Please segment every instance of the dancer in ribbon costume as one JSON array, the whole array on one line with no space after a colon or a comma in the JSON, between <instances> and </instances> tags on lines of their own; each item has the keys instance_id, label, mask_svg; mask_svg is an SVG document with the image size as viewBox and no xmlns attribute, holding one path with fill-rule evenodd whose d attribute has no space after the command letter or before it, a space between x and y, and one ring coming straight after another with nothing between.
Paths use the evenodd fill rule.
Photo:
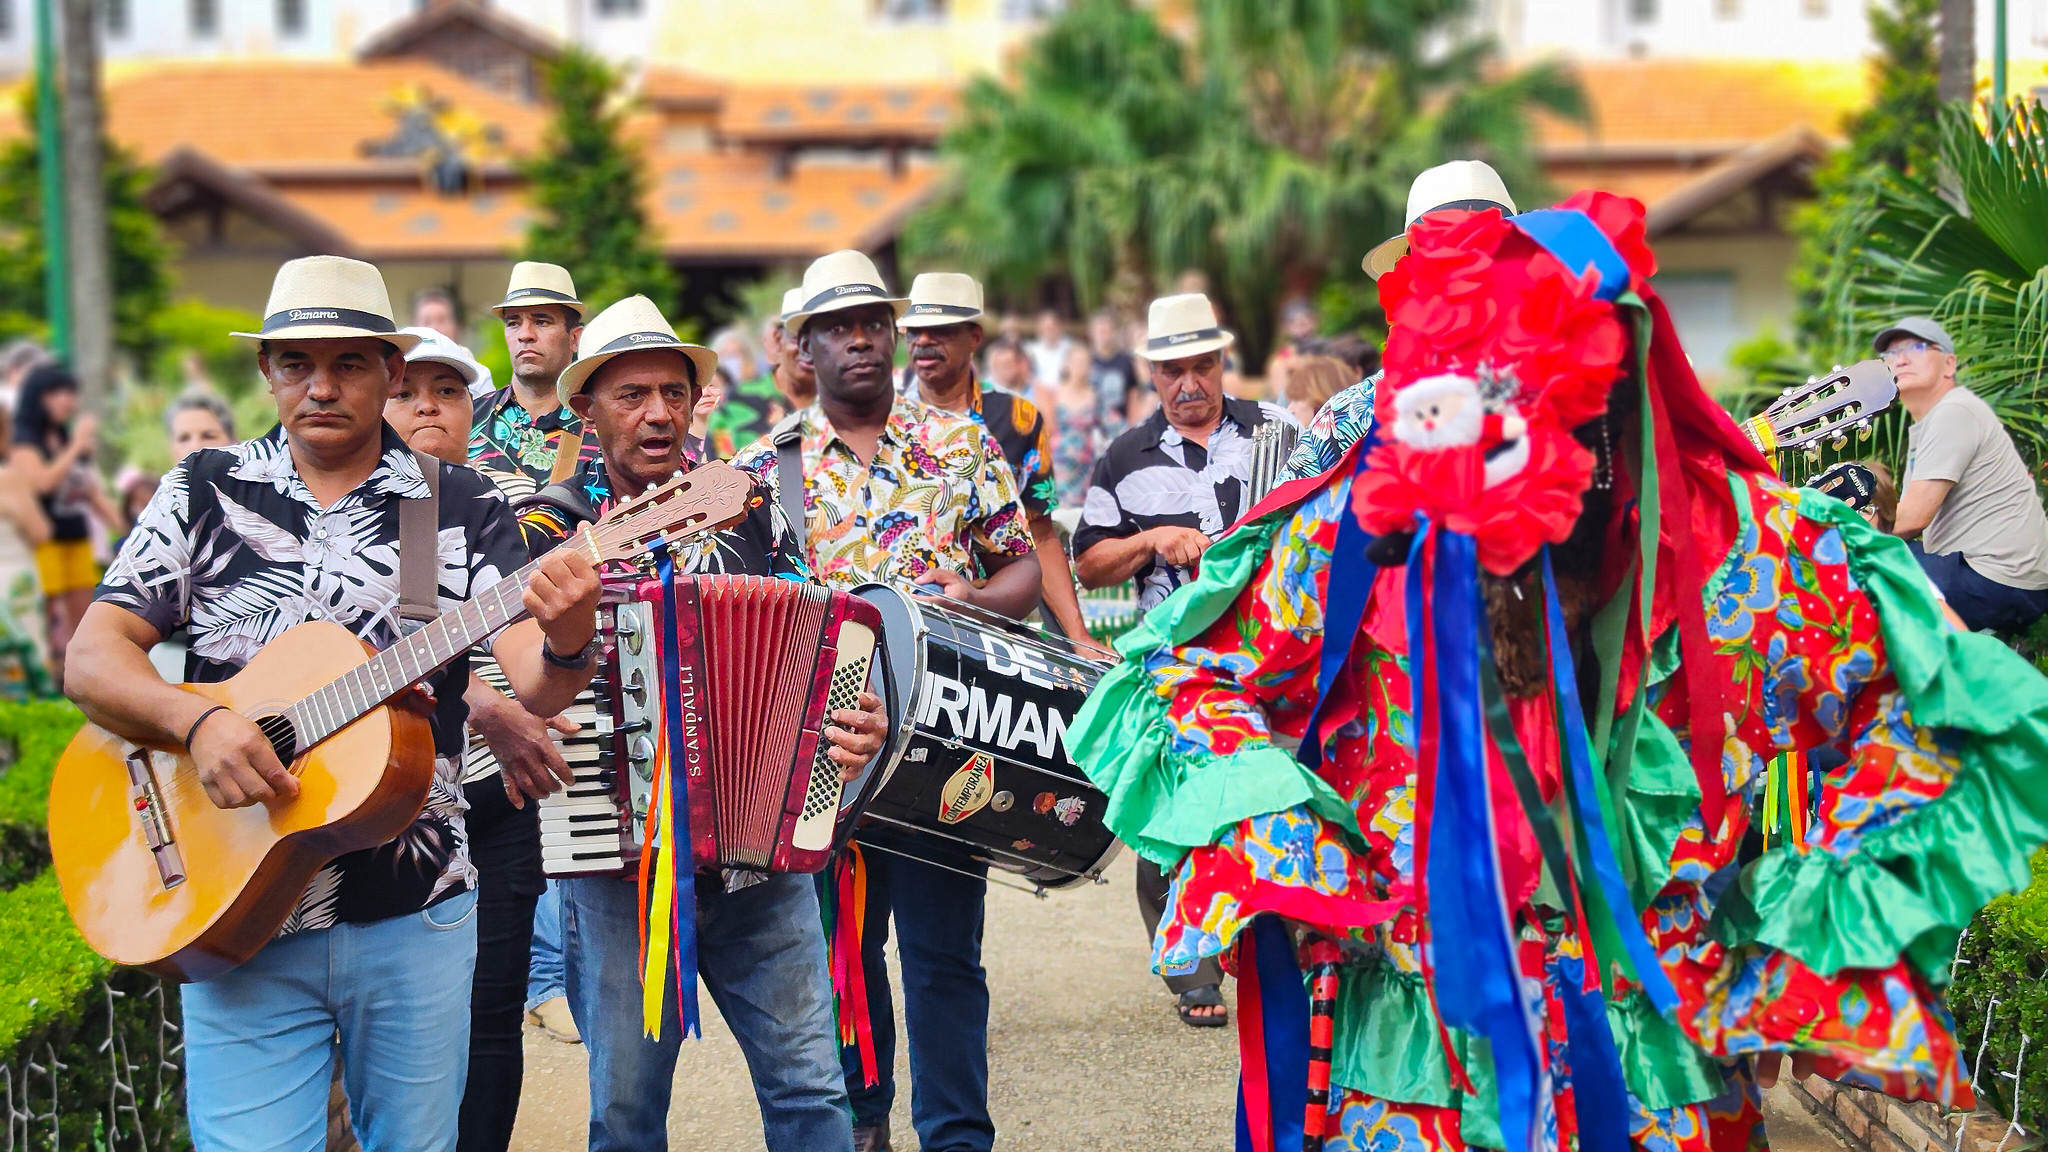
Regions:
<instances>
[{"instance_id":1,"label":"dancer in ribbon costume","mask_svg":"<svg viewBox=\"0 0 2048 1152\"><path fill-rule=\"evenodd\" d=\"M1648 280L1654 269L1639 203L1589 192L1549 212L1438 211L1412 225L1409 252L1380 284L1392 327L1375 431L1322 476L1286 484L1205 555L1200 573L1117 644L1126 662L1105 679L1068 734L1070 749L1109 796L1110 827L1174 878L1153 959L1167 973L1219 954L1244 978L1239 1149L1334 1149L1556 1148L1747 1149L1764 1140L1757 1086L1789 1052L1800 1065L1906 1097L1964 1104L1971 1098L1941 996L1957 936L1982 903L2027 881L2027 852L2048 837L2048 794L2023 782L2048 756L2048 683L1996 640L1950 629L1906 548L1833 499L1783 485L1697 384ZM1829 748L1845 761L1774 807L1799 807L1804 834L1745 851L1771 758ZM1304 1115L1312 1023L1296 953L1325 960L1333 940L1343 958L1331 1016L1329 1103Z\"/></svg>"}]
</instances>

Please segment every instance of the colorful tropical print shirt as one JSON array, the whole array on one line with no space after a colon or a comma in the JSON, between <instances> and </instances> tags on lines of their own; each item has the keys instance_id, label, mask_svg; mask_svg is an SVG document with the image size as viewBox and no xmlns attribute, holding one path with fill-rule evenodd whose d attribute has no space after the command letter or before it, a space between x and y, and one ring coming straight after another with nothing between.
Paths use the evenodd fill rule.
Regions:
<instances>
[{"instance_id":1,"label":"colorful tropical print shirt","mask_svg":"<svg viewBox=\"0 0 2048 1152\"><path fill-rule=\"evenodd\" d=\"M971 408L965 413L988 430L1011 469L1027 516L1034 518L1050 514L1058 506L1059 497L1052 467L1052 438L1043 415L1031 401L997 385L978 382L970 391ZM917 380L913 372L903 390L904 397L922 401Z\"/></svg>"},{"instance_id":2,"label":"colorful tropical print shirt","mask_svg":"<svg viewBox=\"0 0 2048 1152\"><path fill-rule=\"evenodd\" d=\"M511 501L519 501L545 485L552 471L561 435L582 436L581 419L563 405L536 418L518 402L510 384L474 400L472 434L468 452L470 466L485 474ZM595 453L595 445L583 445L582 459L587 462Z\"/></svg>"},{"instance_id":3,"label":"colorful tropical print shirt","mask_svg":"<svg viewBox=\"0 0 2048 1152\"><path fill-rule=\"evenodd\" d=\"M380 649L397 641L399 499L425 497L427 487L415 456L386 424L382 460L364 483L324 509L301 480L281 431L228 447L197 451L166 476L109 568L94 598L136 613L163 635L188 627L187 680L216 683L235 674L265 645L301 621L324 620L340 624ZM319 872L280 933L406 915L476 884L469 858L458 763L464 748L466 656L427 681L438 703L432 720L437 768L420 817L390 844L340 857ZM503 496L473 470L439 462L439 604L445 613L524 565L528 556Z\"/></svg>"},{"instance_id":4,"label":"colorful tropical print shirt","mask_svg":"<svg viewBox=\"0 0 2048 1152\"><path fill-rule=\"evenodd\" d=\"M1630 881L1649 941L1680 996L1675 1028L1624 981L1607 1011L1623 1044L1636 1147L1687 1152L1737 1152L1761 1136L1761 1111L1743 1057L1771 1050L1814 1053L1823 1073L1909 1098L1967 1101L1955 1040L1937 994L1959 924L1930 927L1918 884L1934 904L1980 903L1996 890L1957 891L1961 876L2026 848L1995 839L1954 847L2002 797L1946 796L1967 742L1997 744L2010 717L1971 718L1972 730L1922 727L1915 711L1972 708L1967 700L1910 702L1887 643L1903 635L1919 691L1952 695L1960 678L2000 681L2042 711L2032 672L1993 643L1966 662L1934 655L1967 642L1941 625L1931 591L1894 541L1876 536L1847 508L1762 475L1730 476L1740 525L1705 593L1713 666L1682 667L1662 608L1643 676L1649 708L1631 758L1622 838L1636 861ZM1239 820L1180 858L1155 946L1155 964L1169 973L1227 951L1254 914L1270 910L1348 940L1366 965L1346 976L1337 1029L1333 1149L1447 1150L1500 1143L1491 1102L1452 1089L1421 978L1414 905L1415 723L1410 704L1401 571L1382 572L1322 729L1330 735L1318 777L1328 797ZM1164 710L1163 760L1184 780L1224 772L1241 782L1299 778L1293 753L1314 705L1330 559L1351 481L1335 477L1270 529L1270 547L1221 617L1180 645L1126 654L1143 662L1134 693L1154 695ZM1577 1129L1558 991L1578 984L1583 949L1568 914L1539 893L1540 858L1525 818L1504 824L1499 853L1519 914L1523 974L1546 990L1542 1016L1556 1088L1545 1119L1561 1148ZM1772 756L1820 751L1804 840L1779 844L1737 885L1730 885ZM1709 830L1688 759L1686 676L1711 675L1727 684L1722 766L1733 803ZM1561 787L1551 699L1509 699L1510 716L1546 798ZM1710 930L1711 919L1739 890L1752 918L1801 928ZM1870 898L1829 894L1850 875L1874 876ZM1171 809L1138 807L1132 829L1166 827ZM1873 585L1886 590L1887 627L1880 627ZM1389 899L1399 909L1387 920L1367 907Z\"/></svg>"},{"instance_id":5,"label":"colorful tropical print shirt","mask_svg":"<svg viewBox=\"0 0 2048 1152\"><path fill-rule=\"evenodd\" d=\"M864 466L816 404L799 413L809 560L817 578L828 586L844 588L875 580L909 587L925 581L928 573L940 567L975 578L986 574L982 557L1021 557L1032 552L1033 543L1012 474L994 440L980 423L901 397L891 410L872 461ZM775 446L763 440L741 452L734 462L780 500Z\"/></svg>"},{"instance_id":6,"label":"colorful tropical print shirt","mask_svg":"<svg viewBox=\"0 0 2048 1152\"><path fill-rule=\"evenodd\" d=\"M1376 373L1363 381L1337 393L1318 410L1287 462L1287 471L1293 479L1318 475L1334 466L1352 444L1363 438L1373 424L1376 387L1383 373Z\"/></svg>"},{"instance_id":7,"label":"colorful tropical print shirt","mask_svg":"<svg viewBox=\"0 0 2048 1152\"><path fill-rule=\"evenodd\" d=\"M757 486L750 495L748 511L740 522L724 530L692 537L676 556L678 574L774 576L799 580L809 580L809 570L798 550L783 513L769 489ZM528 500L518 510L519 527L530 553L537 557L569 537L588 520L552 503ZM584 500L594 517L602 517L618 502L602 458L590 458L567 483Z\"/></svg>"}]
</instances>

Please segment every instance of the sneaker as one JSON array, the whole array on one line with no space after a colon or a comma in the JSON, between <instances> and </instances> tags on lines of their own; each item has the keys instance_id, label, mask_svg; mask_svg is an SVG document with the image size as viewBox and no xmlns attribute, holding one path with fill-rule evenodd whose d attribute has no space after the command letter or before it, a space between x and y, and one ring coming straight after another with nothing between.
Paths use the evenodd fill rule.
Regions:
<instances>
[{"instance_id":1,"label":"sneaker","mask_svg":"<svg viewBox=\"0 0 2048 1152\"><path fill-rule=\"evenodd\" d=\"M855 1152L891 1152L889 1129L886 1121L878 1125L856 1126L853 1131L853 1143Z\"/></svg>"},{"instance_id":2,"label":"sneaker","mask_svg":"<svg viewBox=\"0 0 2048 1152\"><path fill-rule=\"evenodd\" d=\"M572 1044L581 1044L581 1038L564 996L558 996L543 1002L525 1014L526 1022L539 1028L555 1039Z\"/></svg>"}]
</instances>

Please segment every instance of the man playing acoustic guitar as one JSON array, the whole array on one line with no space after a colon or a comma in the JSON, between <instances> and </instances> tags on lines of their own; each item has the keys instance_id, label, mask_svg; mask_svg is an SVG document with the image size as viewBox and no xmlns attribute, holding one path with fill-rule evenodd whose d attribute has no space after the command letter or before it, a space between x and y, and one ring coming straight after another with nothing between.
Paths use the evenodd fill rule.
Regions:
<instances>
[{"instance_id":1,"label":"man playing acoustic guitar","mask_svg":"<svg viewBox=\"0 0 2048 1152\"><path fill-rule=\"evenodd\" d=\"M224 809L292 799L299 787L253 720L165 683L148 661L149 648L181 625L190 627L187 679L209 683L226 679L291 626L329 619L380 649L400 639L400 565L436 565L438 608L446 613L527 562L516 523L500 493L474 471L438 462L438 555L400 555L401 504L430 495L419 461L382 418L415 336L396 331L381 273L361 262L319 255L285 263L277 276L261 332L239 334L258 341L258 364L276 402L279 428L263 438L195 453L167 476L106 576L73 641L65 689L95 723L134 742L189 749L207 797ZM198 1149L323 1149L329 1084L338 1051L358 1137L368 1150L454 1149L467 1055L475 903L457 775L463 745L465 658L426 680L437 766L423 812L390 844L340 857L319 872L277 935L239 969L185 987L183 1002L190 1130ZM557 714L589 680L599 585L590 559L567 548L544 559L522 594L530 619L503 629L491 646L522 702L539 715Z\"/></svg>"}]
</instances>

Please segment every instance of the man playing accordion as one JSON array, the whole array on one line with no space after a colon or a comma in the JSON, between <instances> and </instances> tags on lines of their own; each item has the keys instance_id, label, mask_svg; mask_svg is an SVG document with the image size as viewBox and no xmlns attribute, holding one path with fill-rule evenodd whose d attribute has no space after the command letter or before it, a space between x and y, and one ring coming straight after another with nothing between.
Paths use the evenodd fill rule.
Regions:
<instances>
[{"instance_id":1,"label":"man playing accordion","mask_svg":"<svg viewBox=\"0 0 2048 1152\"><path fill-rule=\"evenodd\" d=\"M735 872L696 875L698 970L749 1062L770 1152L851 1150L852 1134L834 1034L830 983L814 882L808 875ZM651 301L637 295L620 301L589 321L578 358L559 378L560 397L593 431L599 450L566 484L552 486L523 504L520 523L530 549L544 551L621 500L633 498L687 467L681 450L695 400L717 363L711 350L679 341ZM611 875L563 879L563 927L568 999L588 1051L591 1101L589 1147L594 1152L667 1147L667 1111L681 1036L675 982L663 989L659 1038L644 1034L639 927L646 911L635 883ZM696 538L673 554L676 575L754 575L806 581L810 572L771 493L757 487L746 518L725 530ZM829 756L849 778L881 749L886 727L879 699L863 691L857 708L834 712Z\"/></svg>"}]
</instances>

